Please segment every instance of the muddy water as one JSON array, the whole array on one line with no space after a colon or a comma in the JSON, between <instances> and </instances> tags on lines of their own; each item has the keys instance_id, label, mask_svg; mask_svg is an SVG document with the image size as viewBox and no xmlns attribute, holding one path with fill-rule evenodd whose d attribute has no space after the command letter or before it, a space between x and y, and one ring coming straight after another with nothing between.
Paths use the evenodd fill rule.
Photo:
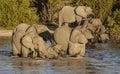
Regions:
<instances>
[{"instance_id":1,"label":"muddy water","mask_svg":"<svg viewBox=\"0 0 120 74\"><path fill-rule=\"evenodd\" d=\"M11 53L11 43L10 45L11 38L7 37L0 37L0 74L120 74L120 48L106 44L96 44L96 48L87 49L86 52L85 58L76 59L74 58L61 58L56 60L38 59L40 58L35 59L29 58L14 58L10 57Z\"/></svg>"}]
</instances>

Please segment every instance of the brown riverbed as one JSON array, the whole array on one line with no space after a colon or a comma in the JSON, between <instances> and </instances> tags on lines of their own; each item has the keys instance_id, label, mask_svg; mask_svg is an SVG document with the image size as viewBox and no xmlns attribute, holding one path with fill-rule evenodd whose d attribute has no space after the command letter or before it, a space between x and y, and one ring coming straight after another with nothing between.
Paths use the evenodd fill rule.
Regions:
<instances>
[{"instance_id":1,"label":"brown riverbed","mask_svg":"<svg viewBox=\"0 0 120 74\"><path fill-rule=\"evenodd\" d=\"M96 44L96 48L92 48L86 49L86 54L84 58L81 58L77 59L68 57L64 58L56 59L50 59L52 60L45 59L35 58L37 59L29 58L15 58L11 57L11 41L11 37L7 37L4 36L0 37L0 74L120 74L120 49L114 46L112 46L109 44Z\"/></svg>"}]
</instances>

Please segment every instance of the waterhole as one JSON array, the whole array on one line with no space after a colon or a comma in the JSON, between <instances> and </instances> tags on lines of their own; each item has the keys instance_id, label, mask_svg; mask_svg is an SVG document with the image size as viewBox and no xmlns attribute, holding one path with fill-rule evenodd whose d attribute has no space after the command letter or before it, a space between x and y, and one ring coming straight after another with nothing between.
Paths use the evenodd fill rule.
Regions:
<instances>
[{"instance_id":1,"label":"waterhole","mask_svg":"<svg viewBox=\"0 0 120 74\"><path fill-rule=\"evenodd\" d=\"M86 49L86 53L84 58L74 59L76 58L70 58L53 59L50 60L46 59L42 59L24 58L15 58L11 57L11 48L12 50L11 43L11 38L9 37L0 37L0 74L120 74L120 49L116 47L114 47L108 44L96 44L96 48L88 48Z\"/></svg>"}]
</instances>

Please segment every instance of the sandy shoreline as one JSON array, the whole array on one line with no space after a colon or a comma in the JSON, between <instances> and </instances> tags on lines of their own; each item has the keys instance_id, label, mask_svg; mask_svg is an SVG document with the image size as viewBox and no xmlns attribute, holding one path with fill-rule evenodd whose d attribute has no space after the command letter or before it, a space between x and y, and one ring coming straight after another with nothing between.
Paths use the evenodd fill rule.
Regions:
<instances>
[{"instance_id":1,"label":"sandy shoreline","mask_svg":"<svg viewBox=\"0 0 120 74\"><path fill-rule=\"evenodd\" d=\"M0 30L0 36L12 36L12 30Z\"/></svg>"}]
</instances>

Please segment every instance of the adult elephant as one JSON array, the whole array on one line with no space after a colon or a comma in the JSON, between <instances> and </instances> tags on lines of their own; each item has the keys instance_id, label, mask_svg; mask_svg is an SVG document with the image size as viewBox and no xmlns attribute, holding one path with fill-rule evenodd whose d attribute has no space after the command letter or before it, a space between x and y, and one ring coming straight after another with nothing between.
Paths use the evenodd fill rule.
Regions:
<instances>
[{"instance_id":1,"label":"adult elephant","mask_svg":"<svg viewBox=\"0 0 120 74\"><path fill-rule=\"evenodd\" d=\"M48 31L52 33L54 32L50 30L46 27L48 26L42 25L32 25L32 26L25 24L20 24L13 30L12 39L12 43L11 41L12 45L12 48L13 56L22 56L26 57L25 54L30 52L26 50L28 49L24 50L26 52L22 52L22 50L23 46L21 41L25 35L32 32L36 32L38 34L45 31ZM28 40L28 39L27 38L27 40ZM31 46L32 48L32 45Z\"/></svg>"},{"instance_id":2,"label":"adult elephant","mask_svg":"<svg viewBox=\"0 0 120 74\"><path fill-rule=\"evenodd\" d=\"M60 28L63 24L68 25L69 23L73 23L73 22L77 21L78 24L80 24L82 19L84 19L89 15L93 15L92 9L90 7L82 6L74 7L68 6L64 6L60 12L59 13L59 26Z\"/></svg>"},{"instance_id":3,"label":"adult elephant","mask_svg":"<svg viewBox=\"0 0 120 74\"><path fill-rule=\"evenodd\" d=\"M53 32L46 27L47 26L41 25L36 25L36 24L31 26L26 30L26 34L22 37L21 41L22 45L22 57L29 57L31 54L31 57L35 57L40 56L42 58L53 58L57 57L57 55L55 51L45 42L41 36L38 35L43 32L48 31Z\"/></svg>"},{"instance_id":4,"label":"adult elephant","mask_svg":"<svg viewBox=\"0 0 120 74\"><path fill-rule=\"evenodd\" d=\"M93 38L92 34L88 31L84 31L87 29L86 26L77 26L77 27L73 29L65 25L64 26L57 28L54 33L54 39L56 43L56 47L57 46L61 47L54 50L59 51L58 53L61 55L63 55L67 54L67 52L72 56L74 56L74 54L70 54L75 50L71 51L71 49L69 52L69 48L70 50L74 45L71 43L76 43L80 44L78 43L84 44L82 46L85 51L85 44L88 42L87 39ZM84 56L84 52L83 51L82 56ZM84 32L86 35L86 36L82 33ZM78 51L77 49L76 53Z\"/></svg>"},{"instance_id":5,"label":"adult elephant","mask_svg":"<svg viewBox=\"0 0 120 74\"><path fill-rule=\"evenodd\" d=\"M64 51L64 55L65 54L68 52L69 55L72 56L76 56L81 57L79 56L84 56L85 52L85 45L88 41L88 39L92 39L96 36L93 34L98 34L104 30L105 29L101 29L103 28L98 26L102 26L98 24L99 25L94 24L95 22L96 21L86 20L83 25L78 26L73 29L72 29L69 27L65 25L61 27L59 27L59 28L55 30L54 35L54 39L56 43L56 44L61 46L61 51ZM96 20L95 18L94 20Z\"/></svg>"},{"instance_id":6,"label":"adult elephant","mask_svg":"<svg viewBox=\"0 0 120 74\"><path fill-rule=\"evenodd\" d=\"M61 52L63 52L59 54L63 55L67 53L66 52L68 47L68 45L70 34L72 30L71 28L66 25L63 26L58 28L54 31L54 39L56 44L61 46L60 51ZM57 50L58 50L58 49L57 48Z\"/></svg>"},{"instance_id":7,"label":"adult elephant","mask_svg":"<svg viewBox=\"0 0 120 74\"><path fill-rule=\"evenodd\" d=\"M30 25L23 23L21 24L20 24L13 30L12 37L12 43L11 41L12 45L12 52L13 56L21 56L21 46L22 48L20 41L22 37L25 33L26 30Z\"/></svg>"}]
</instances>

